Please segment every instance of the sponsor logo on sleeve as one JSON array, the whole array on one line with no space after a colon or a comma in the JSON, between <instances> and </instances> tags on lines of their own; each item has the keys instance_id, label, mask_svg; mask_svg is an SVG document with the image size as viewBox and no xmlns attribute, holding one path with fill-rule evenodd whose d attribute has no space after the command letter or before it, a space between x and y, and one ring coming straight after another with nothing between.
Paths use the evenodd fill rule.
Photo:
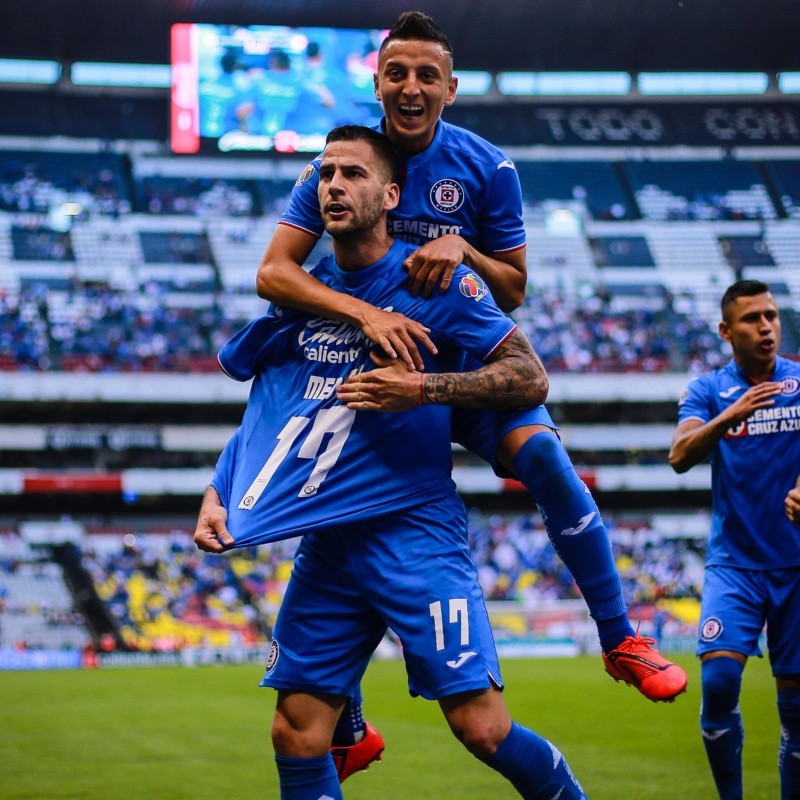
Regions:
<instances>
[{"instance_id":1,"label":"sponsor logo on sleeve","mask_svg":"<svg viewBox=\"0 0 800 800\"><path fill-rule=\"evenodd\" d=\"M315 169L314 164L310 162L305 168L298 178L295 185L300 186L308 180L314 175Z\"/></svg>"},{"instance_id":2,"label":"sponsor logo on sleeve","mask_svg":"<svg viewBox=\"0 0 800 800\"><path fill-rule=\"evenodd\" d=\"M481 278L473 273L469 273L462 278L459 284L459 290L463 296L479 301L488 294L488 290Z\"/></svg>"}]
</instances>

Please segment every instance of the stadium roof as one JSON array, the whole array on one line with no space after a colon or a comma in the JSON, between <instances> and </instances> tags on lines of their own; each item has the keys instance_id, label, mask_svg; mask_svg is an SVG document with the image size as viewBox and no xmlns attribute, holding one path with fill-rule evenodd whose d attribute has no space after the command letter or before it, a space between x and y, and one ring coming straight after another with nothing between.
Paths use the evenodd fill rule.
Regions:
<instances>
[{"instance_id":1,"label":"stadium roof","mask_svg":"<svg viewBox=\"0 0 800 800\"><path fill-rule=\"evenodd\" d=\"M181 0L1 0L0 55L6 57L168 63L170 23L176 22L209 22L238 24L327 25L338 27L387 27L402 10L417 8L431 14L447 32L454 45L457 68L499 70L763 71L772 72L800 70L800 0L417 0Z\"/></svg>"}]
</instances>

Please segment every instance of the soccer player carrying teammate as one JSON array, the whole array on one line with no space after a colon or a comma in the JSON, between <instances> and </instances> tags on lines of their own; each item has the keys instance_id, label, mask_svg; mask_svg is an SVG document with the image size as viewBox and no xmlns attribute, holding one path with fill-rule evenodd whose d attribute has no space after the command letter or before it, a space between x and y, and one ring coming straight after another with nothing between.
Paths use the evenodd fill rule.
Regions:
<instances>
[{"instance_id":1,"label":"soccer player carrying teammate","mask_svg":"<svg viewBox=\"0 0 800 800\"><path fill-rule=\"evenodd\" d=\"M522 333L496 306L480 279L462 266L452 276L459 286L481 291L450 292L435 304L410 294L403 263L414 248L389 236L385 221L399 199L397 159L387 137L367 127L345 126L330 132L319 168L319 197L325 229L333 236L335 257L326 257L313 270L318 279L367 302L416 316L427 326L438 355L425 354L427 372L413 374L420 388L412 400L399 397L388 415L371 412L356 390L349 404L339 402L334 389L352 375L369 369L371 344L356 327L276 306L238 333L220 352L220 364L235 378L255 377L242 424L221 457L213 483L206 493L194 542L210 553L303 534L276 624L263 684L279 691L272 733L283 800L341 799L339 776L329 746L346 698L356 691L373 652L389 626L401 640L411 693L437 700L452 731L471 753L509 780L522 797L532 800L582 800L586 797L558 750L547 740L512 721L502 699L502 681L485 603L468 547L465 510L451 479L450 404L502 408L534 406L546 398L548 383L544 369ZM465 350L484 365L474 371L461 371ZM212 522L222 503L228 514Z\"/></svg>"},{"instance_id":2,"label":"soccer player carrying teammate","mask_svg":"<svg viewBox=\"0 0 800 800\"><path fill-rule=\"evenodd\" d=\"M381 46L375 86L386 116L381 125L399 156L404 173L400 205L389 213L390 233L419 247L405 260L412 292L428 298L437 285L446 294L456 266L464 263L488 284L500 307L509 312L523 301L527 275L520 182L513 164L502 152L478 136L440 120L443 108L454 103L457 86L450 43L434 21L420 12L402 13ZM544 406L520 415L458 409L453 418L453 438L506 475L518 477L534 497L554 547L576 580L597 626L605 667L610 676L634 686L652 701L670 701L686 689L686 674L652 648L652 640L636 635L628 619L609 539L597 506L561 444L556 427ZM323 231L317 198L319 160L313 161L299 178L290 202L267 247L258 274L258 293L273 302L357 326L370 340L414 370L424 366L415 341L432 348L426 327L402 314L385 311L326 286L301 268ZM333 740L343 779L379 756L384 744L378 733L362 719L360 703L355 702L344 716Z\"/></svg>"},{"instance_id":3,"label":"soccer player carrying teammate","mask_svg":"<svg viewBox=\"0 0 800 800\"><path fill-rule=\"evenodd\" d=\"M779 313L767 283L744 279L728 287L721 300L720 336L731 345L733 358L726 366L692 381L680 402L679 417L668 460L679 474L710 457L712 469L712 522L707 548L698 649L702 679L701 731L720 800L738 800L743 797L742 756L744 732L739 705L742 674L749 655L761 655L758 642L766 622L769 656L776 681L781 734L779 761L782 800L800 799L800 526L800 492L797 487L800 470L800 365L780 356L781 328Z\"/></svg>"}]
</instances>

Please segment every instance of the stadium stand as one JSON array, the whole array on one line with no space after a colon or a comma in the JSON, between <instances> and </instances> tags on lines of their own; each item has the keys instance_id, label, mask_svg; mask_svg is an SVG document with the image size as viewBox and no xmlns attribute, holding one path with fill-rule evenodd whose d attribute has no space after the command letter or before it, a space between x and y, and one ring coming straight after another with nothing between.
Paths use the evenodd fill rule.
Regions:
<instances>
[{"instance_id":1,"label":"stadium stand","mask_svg":"<svg viewBox=\"0 0 800 800\"><path fill-rule=\"evenodd\" d=\"M0 561L0 648L33 649L47 648L60 649L83 649L90 641L90 634L67 586L61 568L51 560L48 550L36 552L25 543L15 530L6 528L0 535L2 550Z\"/></svg>"},{"instance_id":2,"label":"stadium stand","mask_svg":"<svg viewBox=\"0 0 800 800\"><path fill-rule=\"evenodd\" d=\"M113 524L85 524L79 542L80 564L90 577L98 597L119 628L119 641L105 639L102 650L121 648L154 652L201 646L215 648L256 646L267 642L291 569L296 540L234 552L226 557L200 556L191 544L191 522L154 523L130 522ZM470 512L470 545L479 570L480 581L494 614L502 609L504 618L520 633L554 636L565 616L553 613L553 601L580 601L580 593L550 543L537 514L504 512L488 513L473 507ZM608 521L627 601L647 624L659 608L671 619L673 632L684 632L697 620L704 540L680 535L678 522L653 521L640 517ZM35 554L12 529L3 533L4 555L0 565L0 646L33 649L60 647L85 648L93 638L80 594L70 590L65 580L70 572L46 558L47 547ZM572 635L581 637L594 635L583 614L573 615ZM509 609L511 602L519 608L516 614Z\"/></svg>"},{"instance_id":3,"label":"stadium stand","mask_svg":"<svg viewBox=\"0 0 800 800\"><path fill-rule=\"evenodd\" d=\"M306 156L224 154L177 157L168 152L167 90L77 90L64 81L51 91L1 91L0 103L14 112L0 118L0 575L0 648L83 647L161 651L184 645L258 646L266 640L290 567L293 543L221 559L199 558L189 542L194 510L218 453L238 421L247 387L224 387L214 356L222 343L266 306L254 293L254 270ZM648 633L663 612L668 630L690 641L696 618L707 517L694 512L707 503L708 472L678 479L664 466L678 394L693 373L723 364L728 354L716 334L719 294L737 276L768 280L782 308L784 352L797 355L800 344L800 170L797 103L785 100L618 102L591 99L475 101L464 95L444 116L507 148L521 177L528 244L529 292L515 316L553 374L550 406L582 476L605 508L627 597ZM498 630L518 636L571 636L587 649L594 635L574 585L515 483L498 478L469 454L454 450L457 484L471 505L472 546ZM53 519L48 507L72 514L79 528L80 563L113 625L97 627L70 588L71 554L28 544L19 532L24 518ZM313 258L331 248L324 236Z\"/></svg>"},{"instance_id":4,"label":"stadium stand","mask_svg":"<svg viewBox=\"0 0 800 800\"><path fill-rule=\"evenodd\" d=\"M630 180L643 217L654 220L775 219L778 215L757 166L751 162L727 160L713 161L687 161L668 162L639 161L626 163L626 173Z\"/></svg>"}]
</instances>

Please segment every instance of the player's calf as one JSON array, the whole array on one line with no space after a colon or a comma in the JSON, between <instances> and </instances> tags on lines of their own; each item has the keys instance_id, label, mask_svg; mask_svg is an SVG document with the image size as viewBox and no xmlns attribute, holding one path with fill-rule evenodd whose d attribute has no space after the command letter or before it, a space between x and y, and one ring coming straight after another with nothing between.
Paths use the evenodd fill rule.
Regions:
<instances>
[{"instance_id":1,"label":"player's calf","mask_svg":"<svg viewBox=\"0 0 800 800\"><path fill-rule=\"evenodd\" d=\"M781 786L781 798L800 798L800 688L779 688L777 701L779 717L781 725L781 740L779 754L779 767Z\"/></svg>"},{"instance_id":2,"label":"player's calf","mask_svg":"<svg viewBox=\"0 0 800 800\"><path fill-rule=\"evenodd\" d=\"M743 796L742 765L742 752L744 733L739 706L739 698L743 665L732 657L720 656L704 661L701 668L702 684L701 726L703 741L714 780L721 800L738 800Z\"/></svg>"}]
</instances>

